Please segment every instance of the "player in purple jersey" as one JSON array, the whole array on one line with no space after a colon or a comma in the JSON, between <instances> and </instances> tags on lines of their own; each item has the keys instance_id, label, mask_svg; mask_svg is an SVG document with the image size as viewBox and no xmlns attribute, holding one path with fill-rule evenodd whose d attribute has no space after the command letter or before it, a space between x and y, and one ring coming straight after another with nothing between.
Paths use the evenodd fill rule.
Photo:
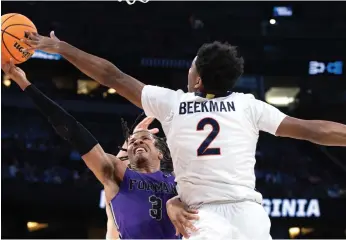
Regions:
<instances>
[{"instance_id":1,"label":"player in purple jersey","mask_svg":"<svg viewBox=\"0 0 346 240\"><path fill-rule=\"evenodd\" d=\"M9 75L32 100L37 107L52 125L58 134L78 150L86 164L104 186L106 199L109 205L121 238L132 239L170 239L179 238L173 225L167 215L166 202L171 198L177 195L175 187L174 177L169 173L173 171L168 148L164 141L154 135L159 129L147 130L153 119L147 118L139 124L135 131L128 139L127 152L130 166L113 155L105 153L94 137L78 122L69 114L41 92L26 79L26 74L12 63L1 65L4 72ZM170 215L179 215L185 219L194 219L198 218L193 210L188 211L183 208L170 211ZM165 162L166 172L160 171L161 162Z\"/></svg>"}]
</instances>

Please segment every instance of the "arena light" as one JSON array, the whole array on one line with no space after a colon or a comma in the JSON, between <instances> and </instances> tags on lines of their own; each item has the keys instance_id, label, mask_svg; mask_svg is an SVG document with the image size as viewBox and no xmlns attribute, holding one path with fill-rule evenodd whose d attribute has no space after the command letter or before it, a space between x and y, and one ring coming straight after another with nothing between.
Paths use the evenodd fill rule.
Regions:
<instances>
[{"instance_id":1,"label":"arena light","mask_svg":"<svg viewBox=\"0 0 346 240\"><path fill-rule=\"evenodd\" d=\"M274 7L273 8L273 16L276 17L289 17L293 15L293 12L292 7L286 6L276 6Z\"/></svg>"},{"instance_id":2,"label":"arena light","mask_svg":"<svg viewBox=\"0 0 346 240\"><path fill-rule=\"evenodd\" d=\"M301 232L303 236L304 235L308 234L315 231L314 230L313 228L301 228Z\"/></svg>"},{"instance_id":3,"label":"arena light","mask_svg":"<svg viewBox=\"0 0 346 240\"><path fill-rule=\"evenodd\" d=\"M300 233L300 228L296 227L293 227L289 228L289 234L291 239L297 237Z\"/></svg>"},{"instance_id":4,"label":"arena light","mask_svg":"<svg viewBox=\"0 0 346 240\"><path fill-rule=\"evenodd\" d=\"M110 94L115 94L116 92L116 90L112 88L109 88L107 92Z\"/></svg>"},{"instance_id":5,"label":"arena light","mask_svg":"<svg viewBox=\"0 0 346 240\"><path fill-rule=\"evenodd\" d=\"M11 80L7 79L5 79L4 78L3 83L6 87L10 87L11 84Z\"/></svg>"},{"instance_id":6,"label":"arena light","mask_svg":"<svg viewBox=\"0 0 346 240\"><path fill-rule=\"evenodd\" d=\"M48 224L44 223L32 222L27 222L27 227L28 231L32 232L35 231L43 229L48 227Z\"/></svg>"},{"instance_id":7,"label":"arena light","mask_svg":"<svg viewBox=\"0 0 346 240\"><path fill-rule=\"evenodd\" d=\"M92 91L99 87L100 85L99 83L92 80L90 80L78 79L77 84L77 94L82 94L86 95L90 93Z\"/></svg>"},{"instance_id":8,"label":"arena light","mask_svg":"<svg viewBox=\"0 0 346 240\"><path fill-rule=\"evenodd\" d=\"M271 19L270 18L269 23L273 25L276 24L276 20L275 19Z\"/></svg>"},{"instance_id":9,"label":"arena light","mask_svg":"<svg viewBox=\"0 0 346 240\"><path fill-rule=\"evenodd\" d=\"M301 89L292 87L293 88L283 87L275 87L271 88L266 92L265 97L266 102L279 107L285 107L294 102L295 101L295 97L299 92L300 90Z\"/></svg>"},{"instance_id":10,"label":"arena light","mask_svg":"<svg viewBox=\"0 0 346 240\"><path fill-rule=\"evenodd\" d=\"M295 99L293 97L281 96L283 97L277 96L279 97L272 97L268 98L267 102L273 105L278 106L287 106L292 103L293 103Z\"/></svg>"}]
</instances>

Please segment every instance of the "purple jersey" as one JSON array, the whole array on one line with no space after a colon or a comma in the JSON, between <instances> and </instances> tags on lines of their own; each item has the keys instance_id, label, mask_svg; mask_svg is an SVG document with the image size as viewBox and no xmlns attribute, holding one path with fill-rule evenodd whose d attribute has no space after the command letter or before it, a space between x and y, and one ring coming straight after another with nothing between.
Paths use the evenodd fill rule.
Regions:
<instances>
[{"instance_id":1,"label":"purple jersey","mask_svg":"<svg viewBox=\"0 0 346 240\"><path fill-rule=\"evenodd\" d=\"M110 205L115 217L115 223L122 239L176 239L174 227L167 214L166 207L166 202L171 198L177 195L174 179L172 175L164 173L160 171L153 173L146 174L127 169L126 171L118 193L111 201Z\"/></svg>"}]
</instances>

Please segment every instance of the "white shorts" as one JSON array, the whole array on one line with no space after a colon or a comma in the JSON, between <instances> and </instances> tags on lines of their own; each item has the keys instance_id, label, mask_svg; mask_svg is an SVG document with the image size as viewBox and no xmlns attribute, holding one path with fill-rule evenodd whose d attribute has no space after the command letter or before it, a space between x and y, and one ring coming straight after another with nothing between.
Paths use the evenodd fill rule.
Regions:
<instances>
[{"instance_id":1,"label":"white shorts","mask_svg":"<svg viewBox=\"0 0 346 240\"><path fill-rule=\"evenodd\" d=\"M271 240L270 231L271 222L262 205L251 201L246 201L242 202L221 204L207 204L202 206L199 210L199 220L194 223L194 226L199 230L194 233L190 233L190 240L212 240L216 239L220 240L241 239Z\"/></svg>"}]
</instances>

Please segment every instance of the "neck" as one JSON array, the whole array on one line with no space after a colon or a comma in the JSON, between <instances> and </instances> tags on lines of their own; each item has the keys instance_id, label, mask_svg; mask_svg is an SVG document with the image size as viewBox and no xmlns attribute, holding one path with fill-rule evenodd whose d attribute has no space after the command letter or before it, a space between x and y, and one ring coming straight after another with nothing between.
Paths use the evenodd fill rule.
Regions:
<instances>
[{"instance_id":1,"label":"neck","mask_svg":"<svg viewBox=\"0 0 346 240\"><path fill-rule=\"evenodd\" d=\"M202 90L204 91L199 91L195 92L195 95L198 96L205 98L211 99L214 98L223 97L227 96L231 94L231 91L212 91Z\"/></svg>"},{"instance_id":2,"label":"neck","mask_svg":"<svg viewBox=\"0 0 346 240\"><path fill-rule=\"evenodd\" d=\"M151 165L143 166L139 166L135 164L130 164L130 168L135 171L142 173L152 173L156 172L160 170L159 167L149 166Z\"/></svg>"}]
</instances>

